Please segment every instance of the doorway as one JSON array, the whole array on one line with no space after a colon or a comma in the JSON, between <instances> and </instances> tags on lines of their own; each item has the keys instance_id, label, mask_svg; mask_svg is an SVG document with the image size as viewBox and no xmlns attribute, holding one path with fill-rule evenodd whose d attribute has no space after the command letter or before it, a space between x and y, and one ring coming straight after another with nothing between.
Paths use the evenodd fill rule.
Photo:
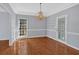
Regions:
<instances>
[{"instance_id":1,"label":"doorway","mask_svg":"<svg viewBox=\"0 0 79 59\"><path fill-rule=\"evenodd\" d=\"M57 39L61 40L62 41L66 41L67 37L67 15L65 15L57 17L57 22L56 20L57 24L56 23L57 26Z\"/></svg>"},{"instance_id":2,"label":"doorway","mask_svg":"<svg viewBox=\"0 0 79 59\"><path fill-rule=\"evenodd\" d=\"M18 27L19 31L19 35L18 33L20 39L21 38L26 38L27 36L27 19L19 19L19 27L18 25L19 29Z\"/></svg>"}]
</instances>

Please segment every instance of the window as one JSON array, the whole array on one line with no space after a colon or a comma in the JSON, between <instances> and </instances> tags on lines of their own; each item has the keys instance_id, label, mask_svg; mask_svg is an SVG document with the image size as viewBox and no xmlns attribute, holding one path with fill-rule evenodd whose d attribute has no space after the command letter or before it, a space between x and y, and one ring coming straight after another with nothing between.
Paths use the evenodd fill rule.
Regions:
<instances>
[{"instance_id":1,"label":"window","mask_svg":"<svg viewBox=\"0 0 79 59\"><path fill-rule=\"evenodd\" d=\"M18 35L22 36L26 35L26 19L20 19L20 26L19 31L20 29L20 34Z\"/></svg>"}]
</instances>

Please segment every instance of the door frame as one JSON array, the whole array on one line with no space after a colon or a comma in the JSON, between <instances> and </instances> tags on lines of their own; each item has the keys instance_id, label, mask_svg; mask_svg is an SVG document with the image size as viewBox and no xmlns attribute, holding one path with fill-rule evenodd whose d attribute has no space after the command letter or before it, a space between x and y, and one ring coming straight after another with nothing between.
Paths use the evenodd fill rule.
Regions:
<instances>
[{"instance_id":1,"label":"door frame","mask_svg":"<svg viewBox=\"0 0 79 59\"><path fill-rule=\"evenodd\" d=\"M58 37L58 19L61 18L65 17L65 42L67 42L67 22L68 16L66 15L60 15L62 16L57 16L56 21L56 39L60 39Z\"/></svg>"},{"instance_id":2,"label":"door frame","mask_svg":"<svg viewBox=\"0 0 79 59\"><path fill-rule=\"evenodd\" d=\"M18 23L18 35L17 39L22 38L27 38L28 36L28 17L26 18L19 18L17 23ZM19 36L19 28L20 24L19 23L20 23L20 19L25 19L26 21L26 32L27 32L26 36Z\"/></svg>"}]
</instances>

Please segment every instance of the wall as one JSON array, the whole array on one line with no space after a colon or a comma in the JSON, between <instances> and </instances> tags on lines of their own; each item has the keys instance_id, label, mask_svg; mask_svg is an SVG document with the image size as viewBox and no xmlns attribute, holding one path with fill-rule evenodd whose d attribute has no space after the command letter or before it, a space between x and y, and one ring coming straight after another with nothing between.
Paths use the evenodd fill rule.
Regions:
<instances>
[{"instance_id":1,"label":"wall","mask_svg":"<svg viewBox=\"0 0 79 59\"><path fill-rule=\"evenodd\" d=\"M47 23L46 19L40 20L33 16L29 16L28 21L28 29L29 27L28 37L37 37L46 36L46 21Z\"/></svg>"},{"instance_id":2,"label":"wall","mask_svg":"<svg viewBox=\"0 0 79 59\"><path fill-rule=\"evenodd\" d=\"M9 14L6 12L0 12L0 40L9 40L10 36L9 38L10 35L10 32L11 28L10 27L10 23Z\"/></svg>"},{"instance_id":3,"label":"wall","mask_svg":"<svg viewBox=\"0 0 79 59\"><path fill-rule=\"evenodd\" d=\"M12 9L8 3L0 3L0 6L9 14L9 18L10 19L6 20L7 21L9 20L9 24L5 26L7 27L9 27L9 33L10 31L9 36L9 45L11 45L15 39L16 37L15 33L16 34L15 30L16 30L15 26L16 28L15 22L16 24L16 16ZM8 26L8 25L9 25L10 26ZM6 29L5 30L6 32ZM7 35L8 35L8 34L7 33ZM6 23L6 22L5 22L5 23Z\"/></svg>"},{"instance_id":4,"label":"wall","mask_svg":"<svg viewBox=\"0 0 79 59\"><path fill-rule=\"evenodd\" d=\"M27 33L28 31L28 36L27 37L29 38L34 37L45 36L46 34L46 20L39 20L34 17L35 16L25 15L17 15L16 19L18 20L21 19L27 19L28 25L27 23L28 29ZM18 22L17 23L18 25ZM18 29L18 26L17 27ZM18 32L18 31L17 30L17 32ZM18 34L17 35L18 37Z\"/></svg>"},{"instance_id":5,"label":"wall","mask_svg":"<svg viewBox=\"0 0 79 59\"><path fill-rule=\"evenodd\" d=\"M47 18L47 30L48 28L47 32L47 36L54 38L56 38L56 17L64 15L65 15L69 16L67 18L67 42L66 43L74 47L79 48L79 29L78 24L79 26L79 5L74 6L72 7L62 11L58 13L52 15Z\"/></svg>"}]
</instances>

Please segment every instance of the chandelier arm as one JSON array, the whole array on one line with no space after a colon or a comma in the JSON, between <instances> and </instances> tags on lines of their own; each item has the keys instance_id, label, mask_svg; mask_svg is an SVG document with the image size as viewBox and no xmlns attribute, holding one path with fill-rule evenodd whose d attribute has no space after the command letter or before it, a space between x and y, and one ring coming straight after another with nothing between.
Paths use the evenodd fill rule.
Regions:
<instances>
[{"instance_id":1,"label":"chandelier arm","mask_svg":"<svg viewBox=\"0 0 79 59\"><path fill-rule=\"evenodd\" d=\"M43 3L40 3L40 12L41 10L41 4Z\"/></svg>"},{"instance_id":2,"label":"chandelier arm","mask_svg":"<svg viewBox=\"0 0 79 59\"><path fill-rule=\"evenodd\" d=\"M41 20L45 18L47 18L43 15L42 8L42 3L40 3L40 8L39 6L40 10L38 13L37 18Z\"/></svg>"}]
</instances>

